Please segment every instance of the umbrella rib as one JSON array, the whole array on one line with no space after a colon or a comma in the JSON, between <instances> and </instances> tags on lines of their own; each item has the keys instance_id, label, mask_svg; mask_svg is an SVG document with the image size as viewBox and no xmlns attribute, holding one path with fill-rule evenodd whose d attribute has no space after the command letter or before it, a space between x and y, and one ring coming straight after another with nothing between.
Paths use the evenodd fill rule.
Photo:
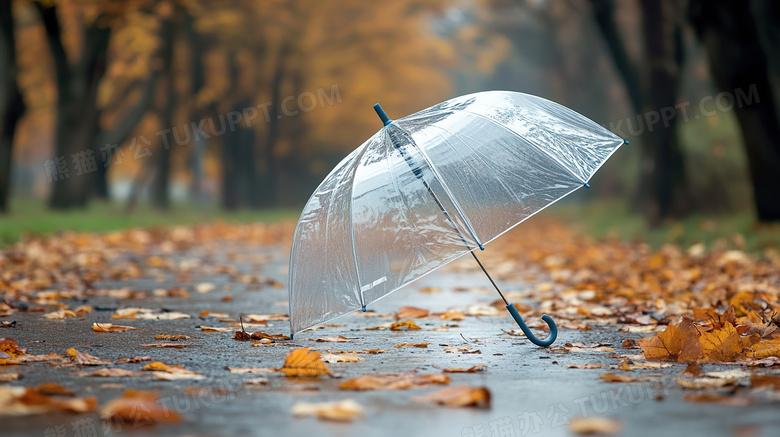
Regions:
<instances>
[{"instance_id":1,"label":"umbrella rib","mask_svg":"<svg viewBox=\"0 0 780 437\"><path fill-rule=\"evenodd\" d=\"M435 178L441 185L445 193L451 202L456 211L481 250L484 250L484 246L477 234L470 221L461 207L459 203L450 190L444 179L437 170L432 161L423 148L416 144L410 134L409 139L411 143L421 154L431 170Z\"/></svg>"},{"instance_id":2,"label":"umbrella rib","mask_svg":"<svg viewBox=\"0 0 780 437\"><path fill-rule=\"evenodd\" d=\"M365 148L360 152L355 161L354 168L352 172L350 184L349 213L349 220L350 232L354 266L355 270L356 282L358 289L358 294L362 310L365 311L366 306L362 289L359 271L358 262L356 251L355 235L353 221L354 186L355 178L361 161L368 147L371 143L367 143Z\"/></svg>"},{"instance_id":3,"label":"umbrella rib","mask_svg":"<svg viewBox=\"0 0 780 437\"><path fill-rule=\"evenodd\" d=\"M489 117L487 117L481 114L463 109L459 109L461 112L481 118L510 132L516 137L526 141L539 151L545 155L577 179L580 183L585 184L587 181L583 179L566 165L553 155L549 153L546 149L542 147L535 141L530 138L523 137L521 134Z\"/></svg>"}]
</instances>

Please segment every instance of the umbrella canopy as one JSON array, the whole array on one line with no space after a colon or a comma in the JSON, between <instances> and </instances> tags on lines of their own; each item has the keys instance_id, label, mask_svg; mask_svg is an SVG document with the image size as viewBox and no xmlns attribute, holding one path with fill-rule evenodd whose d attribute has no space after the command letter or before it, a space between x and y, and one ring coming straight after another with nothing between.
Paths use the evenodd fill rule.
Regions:
<instances>
[{"instance_id":1,"label":"umbrella canopy","mask_svg":"<svg viewBox=\"0 0 780 437\"><path fill-rule=\"evenodd\" d=\"M289 292L291 330L292 334L361 308L473 250L480 248L505 232L588 182L594 173L625 141L571 109L538 97L515 92L491 91L458 97L392 122L378 109L386 125L338 164L311 196L299 218L291 250Z\"/></svg>"}]
</instances>

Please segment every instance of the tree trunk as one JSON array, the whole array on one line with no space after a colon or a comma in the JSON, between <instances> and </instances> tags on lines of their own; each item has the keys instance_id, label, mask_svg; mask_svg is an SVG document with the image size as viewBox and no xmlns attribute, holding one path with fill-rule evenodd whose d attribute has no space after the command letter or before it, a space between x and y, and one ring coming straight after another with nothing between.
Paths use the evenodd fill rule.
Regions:
<instances>
[{"instance_id":1,"label":"tree trunk","mask_svg":"<svg viewBox=\"0 0 780 437\"><path fill-rule=\"evenodd\" d=\"M17 125L25 110L25 106L18 86L15 42L14 31L14 21L12 11L12 2L0 2L0 213L7 213L9 206L10 188L14 138Z\"/></svg>"},{"instance_id":2,"label":"tree trunk","mask_svg":"<svg viewBox=\"0 0 780 437\"><path fill-rule=\"evenodd\" d=\"M96 104L98 86L106 70L107 54L111 29L104 24L104 16L98 16L85 31L80 60L72 65L68 61L62 41L56 6L45 6L41 3L35 2L43 22L47 39L54 60L58 96L55 132L55 147L54 166L49 166L52 189L49 201L50 208L59 209L85 206L92 189L92 182L98 166L94 148L99 114Z\"/></svg>"},{"instance_id":3,"label":"tree trunk","mask_svg":"<svg viewBox=\"0 0 780 437\"><path fill-rule=\"evenodd\" d=\"M643 15L643 39L646 65L639 68L632 63L615 20L615 4L613 0L591 0L596 23L604 38L616 68L625 85L630 104L642 127L641 140L642 153L639 193L633 205L643 209L650 225L655 226L665 219L686 214L686 190L684 158L676 133L676 100L679 89L683 59L680 18L674 2L670 0L641 0L640 5Z\"/></svg>"},{"instance_id":4,"label":"tree trunk","mask_svg":"<svg viewBox=\"0 0 780 437\"><path fill-rule=\"evenodd\" d=\"M663 219L683 215L685 191L685 172L683 156L676 133L676 125L675 106L680 84L682 64L682 42L678 12L672 0L642 0L641 5L644 16L644 41L648 74L646 102L642 112L645 122L642 137L643 150L642 179L639 187L647 192L641 197L649 200L646 213L651 225L658 225ZM657 115L659 120L652 124L653 114Z\"/></svg>"},{"instance_id":5,"label":"tree trunk","mask_svg":"<svg viewBox=\"0 0 780 437\"><path fill-rule=\"evenodd\" d=\"M759 222L780 221L780 202L777 194L780 184L780 127L778 123L778 110L769 74L769 59L777 54L764 52L757 28L763 29L764 25L757 25L757 20L775 20L775 17L752 16L745 4L730 1L716 2L697 0L690 3L690 18L708 55L711 72L719 89L737 98L744 96L742 104L735 102L734 107L736 117L740 126L748 160L756 210Z\"/></svg>"},{"instance_id":6,"label":"tree trunk","mask_svg":"<svg viewBox=\"0 0 780 437\"><path fill-rule=\"evenodd\" d=\"M163 64L160 79L164 83L165 95L164 101L159 103L160 107L159 111L162 130L161 142L154 155L153 163L155 167L154 177L151 189L151 200L154 207L166 211L170 206L171 147L173 147L173 139L172 131L176 97L173 74L173 46L175 34L173 16L162 18L161 35L163 46L160 56Z\"/></svg>"}]
</instances>

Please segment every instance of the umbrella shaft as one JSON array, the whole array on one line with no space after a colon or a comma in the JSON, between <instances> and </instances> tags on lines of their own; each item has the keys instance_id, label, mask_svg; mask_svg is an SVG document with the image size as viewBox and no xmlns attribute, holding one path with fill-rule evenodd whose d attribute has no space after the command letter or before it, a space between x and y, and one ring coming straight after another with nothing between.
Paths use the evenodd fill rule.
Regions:
<instances>
[{"instance_id":1,"label":"umbrella shaft","mask_svg":"<svg viewBox=\"0 0 780 437\"><path fill-rule=\"evenodd\" d=\"M493 279L479 259L475 253L472 251L470 252L479 266L485 274L507 306L509 303Z\"/></svg>"}]
</instances>

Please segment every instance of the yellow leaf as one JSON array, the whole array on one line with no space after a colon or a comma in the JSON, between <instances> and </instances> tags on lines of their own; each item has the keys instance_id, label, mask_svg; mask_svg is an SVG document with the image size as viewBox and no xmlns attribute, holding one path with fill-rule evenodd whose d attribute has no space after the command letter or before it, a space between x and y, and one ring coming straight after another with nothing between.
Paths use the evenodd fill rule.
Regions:
<instances>
[{"instance_id":1,"label":"yellow leaf","mask_svg":"<svg viewBox=\"0 0 780 437\"><path fill-rule=\"evenodd\" d=\"M317 352L310 352L308 348L300 348L292 351L287 357L280 371L288 376L311 377L317 377L323 375L329 375L331 374L326 365L320 358L321 354Z\"/></svg>"}]
</instances>

